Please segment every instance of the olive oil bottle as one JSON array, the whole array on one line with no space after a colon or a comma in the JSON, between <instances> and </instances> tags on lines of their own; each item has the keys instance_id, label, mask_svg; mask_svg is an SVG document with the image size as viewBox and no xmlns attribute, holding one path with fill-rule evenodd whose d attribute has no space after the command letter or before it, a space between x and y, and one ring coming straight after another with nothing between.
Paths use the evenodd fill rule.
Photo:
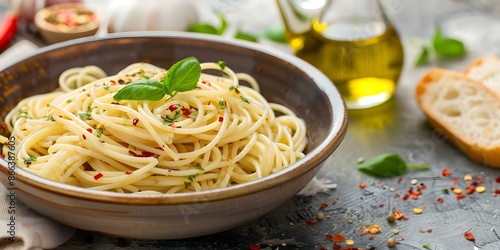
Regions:
<instances>
[{"instance_id":1,"label":"olive oil bottle","mask_svg":"<svg viewBox=\"0 0 500 250\"><path fill-rule=\"evenodd\" d=\"M358 9L354 11L344 8L356 8L351 3L362 0L349 0L351 4L333 6L335 10L331 10L332 4L326 6L322 13L310 18L310 26L297 32L292 23L285 22L288 43L297 56L312 64L323 72L335 85L343 97L348 108L352 109L369 108L383 103L392 97L396 89L399 77L403 67L404 55L403 48L398 34L381 10L374 10L366 11L366 15L360 14ZM379 4L371 8L381 8ZM368 0L373 3L378 0ZM378 17L372 13L379 13ZM357 4L359 9L363 6ZM334 3L340 0L333 0Z\"/></svg>"}]
</instances>

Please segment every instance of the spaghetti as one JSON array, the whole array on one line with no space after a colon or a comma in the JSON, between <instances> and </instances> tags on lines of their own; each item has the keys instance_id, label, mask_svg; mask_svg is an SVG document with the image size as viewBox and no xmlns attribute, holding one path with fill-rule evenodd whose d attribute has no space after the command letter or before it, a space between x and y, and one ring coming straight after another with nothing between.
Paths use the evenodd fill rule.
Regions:
<instances>
[{"instance_id":1,"label":"spaghetti","mask_svg":"<svg viewBox=\"0 0 500 250\"><path fill-rule=\"evenodd\" d=\"M281 170L303 157L306 144L306 132L305 123L286 107L275 103L269 103L259 92L259 84L249 74L235 73L228 67L221 68L217 63L200 63L204 72L222 71L224 76L202 73L195 89L156 101L115 101L112 96L128 83L144 78L162 80L168 70L146 63L134 63L115 75L108 76L99 68L94 66L70 69L60 76L60 90L23 99L6 117L8 128L16 139L16 152L18 166L34 174L59 182L91 189L128 193L173 193L216 189L250 181ZM251 87L238 85L243 78Z\"/></svg>"}]
</instances>

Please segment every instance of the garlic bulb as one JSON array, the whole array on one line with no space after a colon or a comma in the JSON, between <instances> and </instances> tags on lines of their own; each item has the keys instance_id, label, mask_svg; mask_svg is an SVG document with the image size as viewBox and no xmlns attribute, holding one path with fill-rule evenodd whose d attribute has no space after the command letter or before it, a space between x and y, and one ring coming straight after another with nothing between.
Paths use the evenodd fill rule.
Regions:
<instances>
[{"instance_id":1,"label":"garlic bulb","mask_svg":"<svg viewBox=\"0 0 500 250\"><path fill-rule=\"evenodd\" d=\"M157 31L161 30L176 31L184 31L198 22L198 14L196 8L192 5L190 1L182 0L129 0L125 1L119 0L116 3L111 5L111 13L109 17L108 28L108 32L145 31Z\"/></svg>"}]
</instances>

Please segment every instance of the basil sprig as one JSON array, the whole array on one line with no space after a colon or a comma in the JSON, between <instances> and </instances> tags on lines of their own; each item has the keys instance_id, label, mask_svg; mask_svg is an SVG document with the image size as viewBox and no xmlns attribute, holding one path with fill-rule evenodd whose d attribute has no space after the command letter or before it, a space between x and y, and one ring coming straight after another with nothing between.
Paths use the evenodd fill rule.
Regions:
<instances>
[{"instance_id":1,"label":"basil sprig","mask_svg":"<svg viewBox=\"0 0 500 250\"><path fill-rule=\"evenodd\" d=\"M191 90L196 87L201 74L201 67L197 58L193 57L188 57L176 63L169 69L162 82L150 79L143 79L137 80L121 88L113 97L116 100L142 100L157 101L162 99L165 95L169 95L171 99L179 92L183 92Z\"/></svg>"},{"instance_id":2,"label":"basil sprig","mask_svg":"<svg viewBox=\"0 0 500 250\"><path fill-rule=\"evenodd\" d=\"M420 53L415 62L415 65L418 66L423 65L431 54L432 51L439 57L445 58L449 58L461 56L466 53L466 47L462 42L457 39L443 36L442 32L440 27L436 27L434 33L432 44L429 46L423 46Z\"/></svg>"},{"instance_id":3,"label":"basil sprig","mask_svg":"<svg viewBox=\"0 0 500 250\"><path fill-rule=\"evenodd\" d=\"M405 160L399 155L390 153L386 153L374 157L359 164L357 168L360 171L366 174L377 177L391 177L400 176L406 173L408 169L423 170L428 170L430 166L424 165L411 165L407 164Z\"/></svg>"}]
</instances>

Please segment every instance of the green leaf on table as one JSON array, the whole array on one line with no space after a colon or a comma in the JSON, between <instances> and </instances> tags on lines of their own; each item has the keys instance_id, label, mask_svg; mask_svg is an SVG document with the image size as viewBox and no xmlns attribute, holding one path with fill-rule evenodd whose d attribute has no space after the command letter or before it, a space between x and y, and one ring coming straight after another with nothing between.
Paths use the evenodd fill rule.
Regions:
<instances>
[{"instance_id":1,"label":"green leaf on table","mask_svg":"<svg viewBox=\"0 0 500 250\"><path fill-rule=\"evenodd\" d=\"M238 39L244 40L252 42L258 42L258 41L257 37L251 34L243 32L244 31L238 30L234 37Z\"/></svg>"},{"instance_id":2,"label":"green leaf on table","mask_svg":"<svg viewBox=\"0 0 500 250\"><path fill-rule=\"evenodd\" d=\"M424 170L428 170L430 168L425 165L411 165L407 164L405 160L399 155L390 153L386 153L374 157L359 164L357 168L360 171L366 174L377 177L391 177L400 176L406 173L408 169Z\"/></svg>"},{"instance_id":3,"label":"green leaf on table","mask_svg":"<svg viewBox=\"0 0 500 250\"><path fill-rule=\"evenodd\" d=\"M429 49L426 47L422 47L421 51L418 58L417 59L415 63L416 66L420 66L424 64L426 62L429 55Z\"/></svg>"},{"instance_id":4,"label":"green leaf on table","mask_svg":"<svg viewBox=\"0 0 500 250\"><path fill-rule=\"evenodd\" d=\"M219 33L218 29L210 24L200 23L201 24L196 24L188 29L189 32L193 32L209 34L218 35Z\"/></svg>"},{"instance_id":5,"label":"green leaf on table","mask_svg":"<svg viewBox=\"0 0 500 250\"><path fill-rule=\"evenodd\" d=\"M432 45L437 55L445 57L454 57L463 55L466 51L464 44L460 41L456 39L452 38L444 37L442 33L441 29L438 25L435 29Z\"/></svg>"},{"instance_id":6,"label":"green leaf on table","mask_svg":"<svg viewBox=\"0 0 500 250\"><path fill-rule=\"evenodd\" d=\"M220 25L219 27L206 23L198 23L187 29L189 30L186 31L193 32L209 34L218 35L222 35L225 31L227 29L228 23L225 17L221 12L217 12L217 16L219 17Z\"/></svg>"},{"instance_id":7,"label":"green leaf on table","mask_svg":"<svg viewBox=\"0 0 500 250\"><path fill-rule=\"evenodd\" d=\"M280 43L286 43L287 41L285 35L285 31L284 27L280 26L278 27L271 27L265 30L264 35L264 37L272 41Z\"/></svg>"},{"instance_id":8,"label":"green leaf on table","mask_svg":"<svg viewBox=\"0 0 500 250\"><path fill-rule=\"evenodd\" d=\"M466 50L464 45L461 41L451 38L445 38L443 39L438 41L433 44L434 48L434 49L439 56L448 57L456 57L465 54Z\"/></svg>"}]
</instances>

